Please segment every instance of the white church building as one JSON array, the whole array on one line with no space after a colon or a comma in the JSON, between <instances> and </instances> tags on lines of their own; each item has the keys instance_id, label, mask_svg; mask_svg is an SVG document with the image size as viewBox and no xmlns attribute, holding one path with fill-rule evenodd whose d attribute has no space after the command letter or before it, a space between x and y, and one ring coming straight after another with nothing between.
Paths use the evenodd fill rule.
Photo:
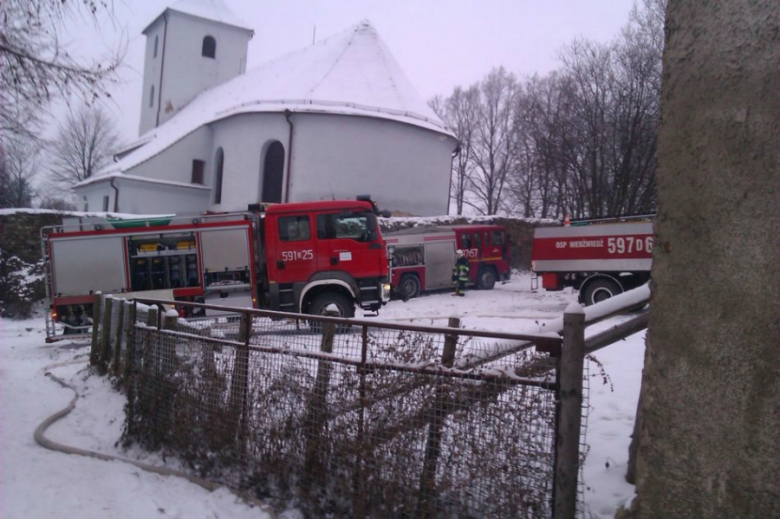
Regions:
<instances>
[{"instance_id":1,"label":"white church building","mask_svg":"<svg viewBox=\"0 0 780 519\"><path fill-rule=\"evenodd\" d=\"M425 216L446 214L448 209L451 163L459 142L416 92L374 27L364 21L346 31L246 72L247 46L254 32L219 0L183 0L164 10L147 28L139 139L120 151L114 163L74 188L86 209L149 214L245 210L249 204L347 198L368 193L385 209Z\"/></svg>"}]
</instances>

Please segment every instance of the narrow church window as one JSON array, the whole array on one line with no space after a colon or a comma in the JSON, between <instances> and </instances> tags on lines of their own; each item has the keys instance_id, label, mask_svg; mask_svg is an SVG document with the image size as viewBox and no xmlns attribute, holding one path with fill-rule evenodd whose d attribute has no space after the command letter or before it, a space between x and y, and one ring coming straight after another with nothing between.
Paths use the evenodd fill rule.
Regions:
<instances>
[{"instance_id":1,"label":"narrow church window","mask_svg":"<svg viewBox=\"0 0 780 519\"><path fill-rule=\"evenodd\" d=\"M103 211L106 212L109 210L109 196L103 196Z\"/></svg>"},{"instance_id":2,"label":"narrow church window","mask_svg":"<svg viewBox=\"0 0 780 519\"><path fill-rule=\"evenodd\" d=\"M154 94L155 90L154 85L152 85L150 90L149 107L153 107L154 103Z\"/></svg>"},{"instance_id":3,"label":"narrow church window","mask_svg":"<svg viewBox=\"0 0 780 519\"><path fill-rule=\"evenodd\" d=\"M262 174L262 186L261 201L268 203L280 203L282 199L285 157L285 152L284 147L279 141L275 141L268 146L264 162Z\"/></svg>"},{"instance_id":4,"label":"narrow church window","mask_svg":"<svg viewBox=\"0 0 780 519\"><path fill-rule=\"evenodd\" d=\"M216 151L215 168L215 175L214 198L214 204L221 204L222 192L223 171L224 163L224 153L221 147Z\"/></svg>"},{"instance_id":5,"label":"narrow church window","mask_svg":"<svg viewBox=\"0 0 780 519\"><path fill-rule=\"evenodd\" d=\"M204 171L205 161L196 159L192 161L192 170L191 183L196 184L204 184Z\"/></svg>"},{"instance_id":6,"label":"narrow church window","mask_svg":"<svg viewBox=\"0 0 780 519\"><path fill-rule=\"evenodd\" d=\"M153 58L156 58L158 53L158 37L156 34L154 42L153 54Z\"/></svg>"},{"instance_id":7,"label":"narrow church window","mask_svg":"<svg viewBox=\"0 0 780 519\"><path fill-rule=\"evenodd\" d=\"M202 56L210 58L215 58L216 50L216 40L211 36L207 36L203 38L202 47Z\"/></svg>"}]
</instances>

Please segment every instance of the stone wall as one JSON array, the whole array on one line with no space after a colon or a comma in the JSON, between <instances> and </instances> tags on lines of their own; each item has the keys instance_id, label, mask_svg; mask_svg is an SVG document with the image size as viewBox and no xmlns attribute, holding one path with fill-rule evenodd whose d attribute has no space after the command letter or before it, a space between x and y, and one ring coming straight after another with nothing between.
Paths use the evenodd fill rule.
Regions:
<instances>
[{"instance_id":1,"label":"stone wall","mask_svg":"<svg viewBox=\"0 0 780 519\"><path fill-rule=\"evenodd\" d=\"M45 297L41 256L40 231L41 226L61 224L62 215L55 212L21 212L3 211L0 215L0 316L12 318L25 318L30 316L36 302Z\"/></svg>"}]
</instances>

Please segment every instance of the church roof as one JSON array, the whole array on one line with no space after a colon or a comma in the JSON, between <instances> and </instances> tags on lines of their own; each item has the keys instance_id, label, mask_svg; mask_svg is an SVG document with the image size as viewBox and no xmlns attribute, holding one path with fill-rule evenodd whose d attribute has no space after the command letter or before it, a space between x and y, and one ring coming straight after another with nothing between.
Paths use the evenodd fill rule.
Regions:
<instances>
[{"instance_id":1,"label":"church roof","mask_svg":"<svg viewBox=\"0 0 780 519\"><path fill-rule=\"evenodd\" d=\"M455 137L418 94L376 31L367 20L347 30L308 47L262 65L221 85L201 93L167 122L141 136L139 140L145 144L99 173L101 175L126 171L153 157L202 126L224 118L243 113L279 112L340 114L371 117L397 121Z\"/></svg>"},{"instance_id":2,"label":"church roof","mask_svg":"<svg viewBox=\"0 0 780 519\"><path fill-rule=\"evenodd\" d=\"M144 33L165 11L170 10L225 24L244 29L248 31L253 31L252 27L244 23L239 17L235 15L225 3L221 0L181 0L168 7L159 15L142 31Z\"/></svg>"}]
</instances>

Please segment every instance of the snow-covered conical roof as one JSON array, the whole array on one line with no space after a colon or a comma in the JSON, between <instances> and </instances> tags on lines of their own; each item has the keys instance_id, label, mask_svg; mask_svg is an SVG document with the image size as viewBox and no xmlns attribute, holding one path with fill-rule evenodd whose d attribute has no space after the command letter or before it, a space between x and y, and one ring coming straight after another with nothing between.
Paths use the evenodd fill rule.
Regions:
<instances>
[{"instance_id":1,"label":"snow-covered conical roof","mask_svg":"<svg viewBox=\"0 0 780 519\"><path fill-rule=\"evenodd\" d=\"M180 0L163 10L142 32L144 33L165 11L170 10L229 25L250 31L254 29L240 20L222 0Z\"/></svg>"},{"instance_id":2,"label":"snow-covered conical roof","mask_svg":"<svg viewBox=\"0 0 780 519\"><path fill-rule=\"evenodd\" d=\"M144 145L99 173L102 175L126 171L158 154L201 126L234 115L244 113L271 112L321 113L366 116L396 121L454 136L418 94L372 25L366 20L349 29L315 44L262 65L221 85L201 93L167 122L141 136L138 143Z\"/></svg>"}]
</instances>

